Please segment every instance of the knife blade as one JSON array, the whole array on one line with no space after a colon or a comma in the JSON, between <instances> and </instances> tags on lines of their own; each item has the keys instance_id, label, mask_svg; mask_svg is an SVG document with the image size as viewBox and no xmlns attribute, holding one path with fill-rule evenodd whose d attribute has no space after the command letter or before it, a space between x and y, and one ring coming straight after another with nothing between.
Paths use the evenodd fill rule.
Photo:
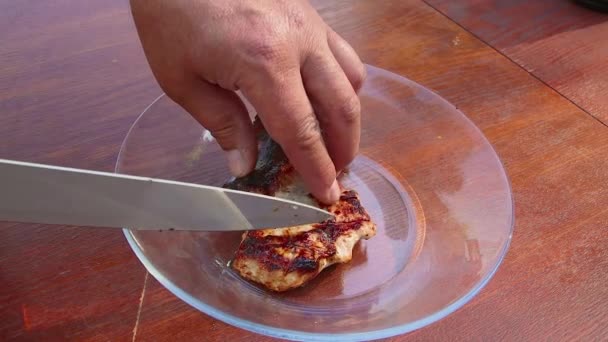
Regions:
<instances>
[{"instance_id":1,"label":"knife blade","mask_svg":"<svg viewBox=\"0 0 608 342\"><path fill-rule=\"evenodd\" d=\"M293 226L320 222L330 218L331 214L319 208L284 199L223 188L151 178L0 159L0 221L120 228L150 230L236 231Z\"/></svg>"}]
</instances>

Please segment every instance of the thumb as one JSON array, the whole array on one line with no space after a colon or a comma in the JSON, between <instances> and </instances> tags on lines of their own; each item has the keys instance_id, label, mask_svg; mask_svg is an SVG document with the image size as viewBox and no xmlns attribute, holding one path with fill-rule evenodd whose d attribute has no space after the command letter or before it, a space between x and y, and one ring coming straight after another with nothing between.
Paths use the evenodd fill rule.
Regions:
<instances>
[{"instance_id":1,"label":"thumb","mask_svg":"<svg viewBox=\"0 0 608 342\"><path fill-rule=\"evenodd\" d=\"M192 84L174 100L187 111L204 127L209 130L220 146L225 151L231 173L236 177L241 177L249 173L254 168L257 156L257 144L252 122L245 106L235 92L224 89L201 80L197 80Z\"/></svg>"}]
</instances>

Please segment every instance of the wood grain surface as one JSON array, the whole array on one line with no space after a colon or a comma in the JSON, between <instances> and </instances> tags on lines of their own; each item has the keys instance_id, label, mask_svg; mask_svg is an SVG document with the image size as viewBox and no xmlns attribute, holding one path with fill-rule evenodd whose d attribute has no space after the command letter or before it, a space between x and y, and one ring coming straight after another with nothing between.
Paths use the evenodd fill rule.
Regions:
<instances>
[{"instance_id":1,"label":"wood grain surface","mask_svg":"<svg viewBox=\"0 0 608 342\"><path fill-rule=\"evenodd\" d=\"M556 1L540 1L528 6L522 1L431 1L432 7L421 1L315 0L315 5L330 25L352 43L365 62L399 73L438 92L469 116L484 132L502 158L512 183L516 208L516 227L510 251L495 277L476 298L452 315L425 328L387 341L430 340L600 340L608 337L608 251L608 209L608 160L605 152L608 145L608 128L592 116L606 120L606 63L600 63L608 48L602 18ZM0 1L0 157L111 171L120 145L132 121L160 92L145 62L129 13L127 0L86 1L64 0L42 1ZM68 340L117 341L142 340L266 341L271 339L237 329L199 313L165 290L138 262L119 231L0 223L0 340ZM543 20L540 8L551 4L560 8ZM471 29L483 42L458 24Z\"/></svg>"},{"instance_id":2,"label":"wood grain surface","mask_svg":"<svg viewBox=\"0 0 608 342\"><path fill-rule=\"evenodd\" d=\"M568 0L483 0L479 1L461 0L424 0L467 30L534 75L608 126L608 13L593 11Z\"/></svg>"}]
</instances>

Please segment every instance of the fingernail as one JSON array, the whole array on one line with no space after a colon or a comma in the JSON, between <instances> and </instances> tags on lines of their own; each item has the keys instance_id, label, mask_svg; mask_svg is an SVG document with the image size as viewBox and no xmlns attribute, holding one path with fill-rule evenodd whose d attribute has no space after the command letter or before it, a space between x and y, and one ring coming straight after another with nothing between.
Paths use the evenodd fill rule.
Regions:
<instances>
[{"instance_id":1,"label":"fingernail","mask_svg":"<svg viewBox=\"0 0 608 342\"><path fill-rule=\"evenodd\" d=\"M333 183L329 190L328 197L328 199L330 202L332 204L338 201L340 197L341 192L340 187L336 179Z\"/></svg>"},{"instance_id":2,"label":"fingernail","mask_svg":"<svg viewBox=\"0 0 608 342\"><path fill-rule=\"evenodd\" d=\"M231 150L226 153L229 169L232 175L236 177L240 177L245 176L248 172L248 163L243 153L239 150Z\"/></svg>"}]
</instances>

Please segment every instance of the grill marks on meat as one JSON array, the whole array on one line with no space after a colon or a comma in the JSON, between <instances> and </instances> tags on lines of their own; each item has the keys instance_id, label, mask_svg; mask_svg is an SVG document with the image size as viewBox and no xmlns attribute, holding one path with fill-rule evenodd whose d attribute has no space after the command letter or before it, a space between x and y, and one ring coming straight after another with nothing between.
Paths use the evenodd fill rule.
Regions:
<instances>
[{"instance_id":1,"label":"grill marks on meat","mask_svg":"<svg viewBox=\"0 0 608 342\"><path fill-rule=\"evenodd\" d=\"M339 202L326 209L335 215L335 219L317 224L275 229L251 231L245 233L232 265L244 278L257 282L274 291L285 291L302 285L316 276L324 269L336 263L349 262L352 258L352 251L355 244L362 238L368 239L375 235L375 226L361 206L355 191L346 190L342 194Z\"/></svg>"},{"instance_id":2,"label":"grill marks on meat","mask_svg":"<svg viewBox=\"0 0 608 342\"><path fill-rule=\"evenodd\" d=\"M249 231L244 234L231 266L243 277L275 291L284 291L301 286L318 275L322 270L336 263L343 263L351 260L353 247L362 238L369 239L375 235L376 227L363 207L355 190L343 190L339 201L331 206L324 206L325 209L334 214L334 218L321 223L284 228ZM305 192L300 181L280 148L268 135L258 121L255 122L261 154L255 169L249 176L228 182L224 187L282 197L320 205Z\"/></svg>"}]
</instances>

